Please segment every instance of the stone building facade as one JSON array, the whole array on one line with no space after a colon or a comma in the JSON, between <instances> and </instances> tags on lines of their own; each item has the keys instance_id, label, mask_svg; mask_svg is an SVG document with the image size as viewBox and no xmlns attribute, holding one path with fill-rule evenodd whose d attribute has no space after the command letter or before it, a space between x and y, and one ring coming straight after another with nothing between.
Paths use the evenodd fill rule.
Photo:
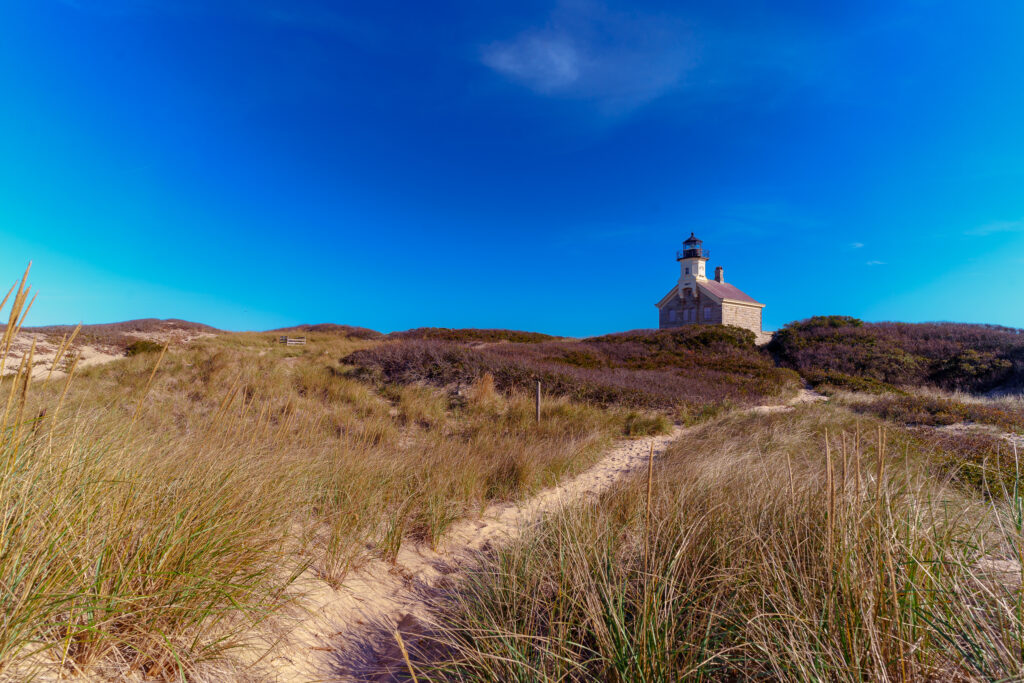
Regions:
<instances>
[{"instance_id":1,"label":"stone building facade","mask_svg":"<svg viewBox=\"0 0 1024 683\"><path fill-rule=\"evenodd\" d=\"M765 335L762 329L762 311L765 305L757 301L734 286L724 281L724 269L720 266L715 269L714 279L706 278L706 263L711 253L703 247L703 243L692 234L685 242L683 250L677 252L677 260L680 265L680 277L677 283L656 305L659 311L659 329L666 329L695 324L718 324L733 325L753 331L760 342Z\"/></svg>"}]
</instances>

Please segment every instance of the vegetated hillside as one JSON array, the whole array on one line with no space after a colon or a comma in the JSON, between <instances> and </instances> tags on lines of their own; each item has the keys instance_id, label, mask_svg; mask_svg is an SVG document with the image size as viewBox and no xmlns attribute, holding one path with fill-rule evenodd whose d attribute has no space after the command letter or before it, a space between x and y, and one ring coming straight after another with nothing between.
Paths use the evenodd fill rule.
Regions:
<instances>
[{"instance_id":1,"label":"vegetated hillside","mask_svg":"<svg viewBox=\"0 0 1024 683\"><path fill-rule=\"evenodd\" d=\"M418 339L439 340L457 342L498 342L537 343L558 339L553 336L541 333L501 329L455 329L426 327L428 328L416 328L399 332L393 332L386 336L391 339Z\"/></svg>"},{"instance_id":2,"label":"vegetated hillside","mask_svg":"<svg viewBox=\"0 0 1024 683\"><path fill-rule=\"evenodd\" d=\"M355 339L377 339L385 336L378 331L362 327L330 323L321 323L319 324L303 324L290 327L274 329L269 331L275 333L316 333L335 334Z\"/></svg>"},{"instance_id":3,"label":"vegetated hillside","mask_svg":"<svg viewBox=\"0 0 1024 683\"><path fill-rule=\"evenodd\" d=\"M120 334L180 331L218 333L218 329L206 324L178 319L167 319L145 318L112 323L92 324L82 324L82 333L97 334ZM48 326L22 327L22 331L29 332L58 333L73 330L76 325L50 325Z\"/></svg>"},{"instance_id":4,"label":"vegetated hillside","mask_svg":"<svg viewBox=\"0 0 1024 683\"><path fill-rule=\"evenodd\" d=\"M337 587L354 567L393 560L404 543L437 544L453 522L496 501L511 501L591 465L609 439L629 429L629 411L574 404L564 399L546 401L538 424L529 395L500 395L485 376L455 400L446 391L420 386L374 387L349 376L337 359L378 342L313 332L304 346L284 346L273 333L223 333L168 346L138 347L139 352L104 365L78 369L59 381L30 382L23 368L0 384L13 399L0 424L0 520L6 520L0 557L0 680L30 680L24 667L53 665L41 679L55 679L71 668L92 680L126 680L141 671L154 680L278 680L251 660L262 656L249 629L266 619L295 611L291 603L318 582ZM9 340L0 336L0 358L9 351Z\"/></svg>"},{"instance_id":5,"label":"vegetated hillside","mask_svg":"<svg viewBox=\"0 0 1024 683\"><path fill-rule=\"evenodd\" d=\"M222 331L209 325L178 319L163 319L147 318L111 323L82 325L76 339L76 343L123 351L134 342L143 339L169 341L186 339L202 334L215 334ZM48 325L50 326L22 327L21 332L42 334L59 339L75 330L76 325Z\"/></svg>"},{"instance_id":6,"label":"vegetated hillside","mask_svg":"<svg viewBox=\"0 0 1024 683\"><path fill-rule=\"evenodd\" d=\"M949 323L867 323L848 316L820 316L789 324L776 333L768 348L783 365L796 369L814 385L829 384L849 389L875 391L889 389L886 385L907 386L929 385L949 390L983 392L998 389L1018 389L1024 387L1024 331L1006 327Z\"/></svg>"},{"instance_id":7,"label":"vegetated hillside","mask_svg":"<svg viewBox=\"0 0 1024 683\"><path fill-rule=\"evenodd\" d=\"M539 378L545 392L599 405L623 404L636 407L665 408L705 411L715 405L750 404L791 395L800 387L798 374L775 366L770 357L755 346L753 333L735 327L697 326L663 331L636 331L574 341L511 342L484 346L432 339L396 339L350 354L343 362L361 367L364 376L385 383L407 384L421 382L436 385L467 384L490 372L500 390L531 390ZM476 339L475 330L461 338L460 331L450 331L453 338Z\"/></svg>"}]
</instances>

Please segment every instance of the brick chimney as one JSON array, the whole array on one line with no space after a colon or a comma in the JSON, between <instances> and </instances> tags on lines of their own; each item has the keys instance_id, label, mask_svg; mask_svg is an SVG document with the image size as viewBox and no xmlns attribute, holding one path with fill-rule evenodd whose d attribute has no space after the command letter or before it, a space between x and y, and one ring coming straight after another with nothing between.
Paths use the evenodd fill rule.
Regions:
<instances>
[{"instance_id":1,"label":"brick chimney","mask_svg":"<svg viewBox=\"0 0 1024 683\"><path fill-rule=\"evenodd\" d=\"M720 283L724 283L724 270L722 266L718 266L715 270L714 280Z\"/></svg>"}]
</instances>

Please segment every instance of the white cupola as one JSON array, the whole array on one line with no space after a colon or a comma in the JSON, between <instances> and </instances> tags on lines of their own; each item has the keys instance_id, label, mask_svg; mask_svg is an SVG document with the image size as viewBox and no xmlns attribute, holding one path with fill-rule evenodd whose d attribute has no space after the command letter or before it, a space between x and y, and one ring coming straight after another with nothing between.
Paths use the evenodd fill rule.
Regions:
<instances>
[{"instance_id":1,"label":"white cupola","mask_svg":"<svg viewBox=\"0 0 1024 683\"><path fill-rule=\"evenodd\" d=\"M710 256L710 252L703 248L703 243L691 231L691 236L683 242L683 249L677 252L677 260L680 264L680 275L678 286L680 296L684 295L685 290L689 289L691 296L697 293L697 283L706 281L706 263Z\"/></svg>"}]
</instances>

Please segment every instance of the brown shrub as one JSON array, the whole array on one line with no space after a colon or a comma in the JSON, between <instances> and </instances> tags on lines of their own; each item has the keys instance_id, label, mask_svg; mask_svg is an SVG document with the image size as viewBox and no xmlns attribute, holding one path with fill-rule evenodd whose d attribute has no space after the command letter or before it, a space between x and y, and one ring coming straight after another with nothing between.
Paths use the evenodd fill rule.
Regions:
<instances>
[{"instance_id":1,"label":"brown shrub","mask_svg":"<svg viewBox=\"0 0 1024 683\"><path fill-rule=\"evenodd\" d=\"M470 384L485 373L490 373L501 391L530 391L539 378L546 394L563 396L594 404L660 408L728 401L742 406L793 393L800 384L795 372L775 367L770 358L753 345L752 334L745 330L710 327L651 332L635 332L571 342L506 343L482 347L439 341L411 340L390 341L346 356L342 362L360 367L359 375L382 382L406 384L421 382L437 385Z\"/></svg>"},{"instance_id":2,"label":"brown shrub","mask_svg":"<svg viewBox=\"0 0 1024 683\"><path fill-rule=\"evenodd\" d=\"M768 349L784 364L800 371L812 382L819 382L830 377L854 377L881 383L916 386L931 385L945 389L981 392L998 387L1020 387L1024 381L1024 337L1021 330L996 326L947 323L869 323L843 316L822 316L789 324L774 335Z\"/></svg>"},{"instance_id":3,"label":"brown shrub","mask_svg":"<svg viewBox=\"0 0 1024 683\"><path fill-rule=\"evenodd\" d=\"M399 332L392 332L386 336L390 339L408 339L436 340L458 342L499 342L536 343L557 339L550 335L540 333L500 329L455 329L426 327L428 328L417 328Z\"/></svg>"}]
</instances>

